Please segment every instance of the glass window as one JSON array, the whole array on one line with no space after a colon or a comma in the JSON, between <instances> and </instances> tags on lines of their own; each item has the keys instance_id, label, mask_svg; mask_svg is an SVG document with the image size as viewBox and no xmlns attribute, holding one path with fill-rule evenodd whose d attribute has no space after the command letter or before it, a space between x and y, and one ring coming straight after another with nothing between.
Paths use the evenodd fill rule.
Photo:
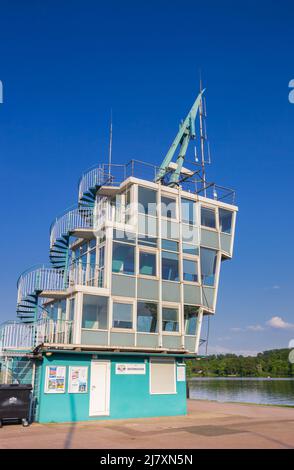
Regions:
<instances>
[{"instance_id":1,"label":"glass window","mask_svg":"<svg viewBox=\"0 0 294 470\"><path fill-rule=\"evenodd\" d=\"M131 201L131 190L129 189L126 191L125 202L126 207L130 205Z\"/></svg>"},{"instance_id":2,"label":"glass window","mask_svg":"<svg viewBox=\"0 0 294 470\"><path fill-rule=\"evenodd\" d=\"M142 213L154 216L156 216L157 195L156 191L151 189L139 186L138 189L138 205L139 213Z\"/></svg>"},{"instance_id":3,"label":"glass window","mask_svg":"<svg viewBox=\"0 0 294 470\"><path fill-rule=\"evenodd\" d=\"M190 259L184 258L183 261L183 280L185 281L194 282L198 282L198 264L197 260Z\"/></svg>"},{"instance_id":4,"label":"glass window","mask_svg":"<svg viewBox=\"0 0 294 470\"><path fill-rule=\"evenodd\" d=\"M130 275L134 274L134 247L130 245L118 243L113 243L113 252L112 271L115 273L129 274Z\"/></svg>"},{"instance_id":5,"label":"glass window","mask_svg":"<svg viewBox=\"0 0 294 470\"><path fill-rule=\"evenodd\" d=\"M198 312L198 307L190 306L185 304L184 309L184 314L185 330L185 334L188 335L196 335L196 328Z\"/></svg>"},{"instance_id":6,"label":"glass window","mask_svg":"<svg viewBox=\"0 0 294 470\"><path fill-rule=\"evenodd\" d=\"M194 201L187 199L182 198L181 201L181 208L182 222L184 222L192 225L195 224L194 207Z\"/></svg>"},{"instance_id":7,"label":"glass window","mask_svg":"<svg viewBox=\"0 0 294 470\"><path fill-rule=\"evenodd\" d=\"M88 245L89 244L85 243L81 245L80 248L80 253L81 255L87 252L88 246Z\"/></svg>"},{"instance_id":8,"label":"glass window","mask_svg":"<svg viewBox=\"0 0 294 470\"><path fill-rule=\"evenodd\" d=\"M157 247L157 238L152 237L148 237L148 236L143 234L139 234L138 237L138 244L141 245L148 246Z\"/></svg>"},{"instance_id":9,"label":"glass window","mask_svg":"<svg viewBox=\"0 0 294 470\"><path fill-rule=\"evenodd\" d=\"M90 251L90 266L93 267L96 265L96 249L94 249Z\"/></svg>"},{"instance_id":10,"label":"glass window","mask_svg":"<svg viewBox=\"0 0 294 470\"><path fill-rule=\"evenodd\" d=\"M164 239L162 239L162 249L166 250L173 251L177 252L178 250L178 242L170 240Z\"/></svg>"},{"instance_id":11,"label":"glass window","mask_svg":"<svg viewBox=\"0 0 294 470\"><path fill-rule=\"evenodd\" d=\"M69 321L73 321L74 320L75 306L75 299L73 298L72 297L69 301Z\"/></svg>"},{"instance_id":12,"label":"glass window","mask_svg":"<svg viewBox=\"0 0 294 470\"><path fill-rule=\"evenodd\" d=\"M113 239L116 240L129 243L133 243L132 244L136 242L136 235L133 233L126 231L113 229Z\"/></svg>"},{"instance_id":13,"label":"glass window","mask_svg":"<svg viewBox=\"0 0 294 470\"><path fill-rule=\"evenodd\" d=\"M219 209L219 222L220 230L221 232L230 234L231 233L232 221L232 212L224 209Z\"/></svg>"},{"instance_id":14,"label":"glass window","mask_svg":"<svg viewBox=\"0 0 294 470\"><path fill-rule=\"evenodd\" d=\"M99 248L99 266L100 268L104 266L105 258L105 246L103 246Z\"/></svg>"},{"instance_id":15,"label":"glass window","mask_svg":"<svg viewBox=\"0 0 294 470\"><path fill-rule=\"evenodd\" d=\"M52 303L47 307L47 311L51 320L56 321L58 318L58 301L53 303Z\"/></svg>"},{"instance_id":16,"label":"glass window","mask_svg":"<svg viewBox=\"0 0 294 470\"><path fill-rule=\"evenodd\" d=\"M59 304L60 308L60 314L59 316L60 320L65 320L66 318L66 300L64 299L62 300L61 300Z\"/></svg>"},{"instance_id":17,"label":"glass window","mask_svg":"<svg viewBox=\"0 0 294 470\"><path fill-rule=\"evenodd\" d=\"M152 276L156 276L156 253L153 253L145 251L140 250L139 255L139 273L143 275Z\"/></svg>"},{"instance_id":18,"label":"glass window","mask_svg":"<svg viewBox=\"0 0 294 470\"><path fill-rule=\"evenodd\" d=\"M212 228L216 228L216 222L215 211L216 210L201 206L201 225L207 227Z\"/></svg>"},{"instance_id":19,"label":"glass window","mask_svg":"<svg viewBox=\"0 0 294 470\"><path fill-rule=\"evenodd\" d=\"M172 198L165 196L161 196L161 215L164 217L175 219L176 219L176 200L173 198Z\"/></svg>"},{"instance_id":20,"label":"glass window","mask_svg":"<svg viewBox=\"0 0 294 470\"><path fill-rule=\"evenodd\" d=\"M177 332L179 331L178 310L177 308L162 307L162 331Z\"/></svg>"},{"instance_id":21,"label":"glass window","mask_svg":"<svg viewBox=\"0 0 294 470\"><path fill-rule=\"evenodd\" d=\"M96 238L89 241L89 248L92 249L90 248L95 248L96 246L96 239Z\"/></svg>"},{"instance_id":22,"label":"glass window","mask_svg":"<svg viewBox=\"0 0 294 470\"><path fill-rule=\"evenodd\" d=\"M217 257L217 251L215 250L204 248L201 247L200 251L201 271L201 275L202 283L207 286L214 286L215 281L215 277Z\"/></svg>"},{"instance_id":23,"label":"glass window","mask_svg":"<svg viewBox=\"0 0 294 470\"><path fill-rule=\"evenodd\" d=\"M185 243L182 243L182 250L184 254L187 254L197 256L199 255L199 247L197 246Z\"/></svg>"},{"instance_id":24,"label":"glass window","mask_svg":"<svg viewBox=\"0 0 294 470\"><path fill-rule=\"evenodd\" d=\"M179 281L179 277L178 258L178 254L164 251L162 251L162 279L165 280L175 281Z\"/></svg>"},{"instance_id":25,"label":"glass window","mask_svg":"<svg viewBox=\"0 0 294 470\"><path fill-rule=\"evenodd\" d=\"M137 302L137 332L157 333L158 329L157 304L149 302Z\"/></svg>"},{"instance_id":26,"label":"glass window","mask_svg":"<svg viewBox=\"0 0 294 470\"><path fill-rule=\"evenodd\" d=\"M106 297L90 295L83 294L83 305L82 324L82 328L93 329L107 329L108 325L108 316L107 312L108 308L108 298Z\"/></svg>"},{"instance_id":27,"label":"glass window","mask_svg":"<svg viewBox=\"0 0 294 470\"><path fill-rule=\"evenodd\" d=\"M126 328L131 329L133 325L133 306L134 305L125 303L113 302L113 328Z\"/></svg>"}]
</instances>

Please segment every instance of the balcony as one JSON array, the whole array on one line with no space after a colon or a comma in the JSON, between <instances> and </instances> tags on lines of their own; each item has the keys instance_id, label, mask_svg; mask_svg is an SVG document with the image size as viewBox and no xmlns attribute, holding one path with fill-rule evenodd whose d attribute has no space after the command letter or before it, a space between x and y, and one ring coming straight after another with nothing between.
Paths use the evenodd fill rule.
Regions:
<instances>
[{"instance_id":1,"label":"balcony","mask_svg":"<svg viewBox=\"0 0 294 470\"><path fill-rule=\"evenodd\" d=\"M30 324L26 324L14 321L12 322L6 322L0 325L0 352L2 353L14 350L20 351L22 350L26 351L31 350L43 343L54 344L72 344L73 323L72 321L62 320L55 321L49 318L43 318L38 321Z\"/></svg>"}]
</instances>

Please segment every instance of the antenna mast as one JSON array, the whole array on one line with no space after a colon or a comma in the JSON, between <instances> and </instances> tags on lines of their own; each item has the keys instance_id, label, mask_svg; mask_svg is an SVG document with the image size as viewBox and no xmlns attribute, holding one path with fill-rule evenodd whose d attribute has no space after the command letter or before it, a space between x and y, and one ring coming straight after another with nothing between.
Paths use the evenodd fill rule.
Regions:
<instances>
[{"instance_id":1,"label":"antenna mast","mask_svg":"<svg viewBox=\"0 0 294 470\"><path fill-rule=\"evenodd\" d=\"M205 161L205 152L204 147L205 135L203 131L203 109L202 88L202 79L200 74L200 93L201 99L200 97L199 112L199 120L200 138L201 158L202 175L203 183L204 195L206 198L206 182Z\"/></svg>"},{"instance_id":2,"label":"antenna mast","mask_svg":"<svg viewBox=\"0 0 294 470\"><path fill-rule=\"evenodd\" d=\"M111 172L112 156L112 122L112 110L111 108L110 122L110 126L109 143L109 160L108 164L109 170L108 168L109 177L111 176Z\"/></svg>"}]
</instances>

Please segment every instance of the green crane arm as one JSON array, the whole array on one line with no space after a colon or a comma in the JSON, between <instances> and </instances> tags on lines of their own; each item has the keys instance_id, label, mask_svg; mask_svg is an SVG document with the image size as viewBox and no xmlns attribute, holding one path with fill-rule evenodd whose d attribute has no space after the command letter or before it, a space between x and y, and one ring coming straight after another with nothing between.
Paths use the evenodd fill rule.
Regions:
<instances>
[{"instance_id":1,"label":"green crane arm","mask_svg":"<svg viewBox=\"0 0 294 470\"><path fill-rule=\"evenodd\" d=\"M185 120L181 124L178 132L162 163L158 172L156 176L155 181L162 180L168 171L169 173L169 165L173 158L177 148L180 144L180 149L179 154L176 161L177 165L176 169L171 176L169 184L176 185L179 181L181 171L187 150L189 143L191 139L195 139L195 121L196 117L201 101L202 95L205 90L202 90L197 97L194 103Z\"/></svg>"}]
</instances>

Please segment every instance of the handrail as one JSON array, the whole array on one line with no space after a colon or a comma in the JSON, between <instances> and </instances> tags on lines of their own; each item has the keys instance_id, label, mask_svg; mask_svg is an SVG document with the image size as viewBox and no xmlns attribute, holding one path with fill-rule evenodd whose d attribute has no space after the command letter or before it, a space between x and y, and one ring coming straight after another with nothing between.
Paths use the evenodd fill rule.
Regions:
<instances>
[{"instance_id":1,"label":"handrail","mask_svg":"<svg viewBox=\"0 0 294 470\"><path fill-rule=\"evenodd\" d=\"M18 303L25 300L29 296L41 291L46 290L50 291L63 290L64 288L64 270L60 269L48 268L44 266L40 266L39 268L27 271L20 276L17 287L18 287Z\"/></svg>"},{"instance_id":2,"label":"handrail","mask_svg":"<svg viewBox=\"0 0 294 470\"><path fill-rule=\"evenodd\" d=\"M89 229L93 228L93 208L76 208L69 211L57 219L51 224L50 237L50 249L56 241L64 236L66 236L76 229L83 228Z\"/></svg>"},{"instance_id":3,"label":"handrail","mask_svg":"<svg viewBox=\"0 0 294 470\"><path fill-rule=\"evenodd\" d=\"M103 179L102 176L106 179L107 175L110 181L104 183L111 186L120 184L127 178L131 176L152 181L156 178L159 167L151 163L133 159L125 164L114 164L102 163L87 170L81 177L79 181L79 201L83 196L83 195L96 186L103 185ZM220 186L210 182L206 182L202 179L197 179L190 177L187 179L183 179L180 182L182 189L187 191L191 191L197 194L204 193L208 198L217 200L230 199L234 204L235 200L235 191L231 189ZM199 167L198 163L186 161L189 165L193 166L194 170ZM226 193L220 197L217 194L217 190ZM208 188L212 188L212 193L207 191ZM192 172L197 174L197 171Z\"/></svg>"}]
</instances>

